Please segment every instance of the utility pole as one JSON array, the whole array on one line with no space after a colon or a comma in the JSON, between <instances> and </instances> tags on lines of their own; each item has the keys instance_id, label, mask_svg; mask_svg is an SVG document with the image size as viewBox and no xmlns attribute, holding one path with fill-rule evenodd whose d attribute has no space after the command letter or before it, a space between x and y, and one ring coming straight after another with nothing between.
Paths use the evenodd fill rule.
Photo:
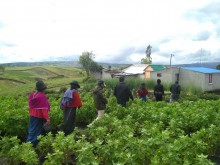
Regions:
<instances>
[{"instance_id":1,"label":"utility pole","mask_svg":"<svg viewBox=\"0 0 220 165\"><path fill-rule=\"evenodd\" d=\"M172 73L172 69L171 64L172 58L174 55L175 54L171 54L170 57L170 73L171 83L172 81L172 76L173 78Z\"/></svg>"},{"instance_id":2,"label":"utility pole","mask_svg":"<svg viewBox=\"0 0 220 165\"><path fill-rule=\"evenodd\" d=\"M170 69L171 67L171 62L172 58L174 55L175 54L171 54L170 57Z\"/></svg>"}]
</instances>

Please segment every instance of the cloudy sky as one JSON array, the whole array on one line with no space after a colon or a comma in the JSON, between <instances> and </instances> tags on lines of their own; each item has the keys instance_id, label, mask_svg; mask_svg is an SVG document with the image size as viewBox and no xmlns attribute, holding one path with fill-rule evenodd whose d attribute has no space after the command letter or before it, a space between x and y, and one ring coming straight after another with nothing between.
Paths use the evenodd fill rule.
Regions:
<instances>
[{"instance_id":1,"label":"cloudy sky","mask_svg":"<svg viewBox=\"0 0 220 165\"><path fill-rule=\"evenodd\" d=\"M145 57L145 51L148 45L152 45L151 56L154 64L170 64L170 55L174 54L172 60L172 64L178 64L220 61L220 0L127 0L1 0L0 5L0 63L19 62L49 61L58 60L78 60L83 51L92 51L95 55L95 61L99 62L114 63L140 63L141 59Z\"/></svg>"}]
</instances>

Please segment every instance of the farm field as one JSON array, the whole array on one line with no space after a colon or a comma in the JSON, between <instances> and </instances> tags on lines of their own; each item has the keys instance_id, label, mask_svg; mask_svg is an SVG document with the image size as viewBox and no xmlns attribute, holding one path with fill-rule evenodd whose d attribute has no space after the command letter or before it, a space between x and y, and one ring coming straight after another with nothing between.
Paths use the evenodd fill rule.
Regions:
<instances>
[{"instance_id":1,"label":"farm field","mask_svg":"<svg viewBox=\"0 0 220 165\"><path fill-rule=\"evenodd\" d=\"M35 66L37 67L10 67L6 68L6 70L4 74L0 75L0 95L3 94L17 94L17 95L21 94L28 93L32 90L35 85L35 82L40 79L44 80L47 84L49 89L57 90L58 89L62 86L70 85L69 84L69 82L73 81L73 78L77 80L82 81L83 75L83 73L81 69L74 68L68 67L64 68L51 66L41 67Z\"/></svg>"},{"instance_id":2,"label":"farm field","mask_svg":"<svg viewBox=\"0 0 220 165\"><path fill-rule=\"evenodd\" d=\"M220 132L220 101L218 96L207 95L193 96L182 96L183 99L178 103L156 102L149 97L146 103L138 99L129 102L126 108L117 105L115 97L112 94L112 89L106 88L105 93L108 97L108 102L105 117L96 121L91 126L87 127L97 116L93 103L91 92L96 83L83 83L82 71L74 68L69 68L61 69L54 67L49 67L44 69L32 67L33 68L18 68L8 69L6 74L0 77L8 78L24 82L14 82L10 80L0 80L0 137L0 164L98 164L149 164L157 165L162 164L166 165L175 164L214 164L219 162ZM34 87L37 78L43 79L48 85L48 91L47 95L51 105L51 112L50 112L52 131L40 137L38 146L34 149L30 143L25 143L28 128L29 116L27 104L27 95ZM65 136L60 126L63 120L62 112L59 108L59 104L62 94L61 88L66 87L74 79L78 80L82 86L80 93L83 103L82 108L77 110L76 130L70 135ZM108 88L111 82L106 81Z\"/></svg>"}]
</instances>

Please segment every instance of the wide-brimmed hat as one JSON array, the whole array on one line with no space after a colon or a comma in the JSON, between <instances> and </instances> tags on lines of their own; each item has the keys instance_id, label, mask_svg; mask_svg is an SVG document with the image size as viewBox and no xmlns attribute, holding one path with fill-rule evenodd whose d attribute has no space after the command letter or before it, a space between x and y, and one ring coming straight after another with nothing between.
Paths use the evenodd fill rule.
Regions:
<instances>
[{"instance_id":1,"label":"wide-brimmed hat","mask_svg":"<svg viewBox=\"0 0 220 165\"><path fill-rule=\"evenodd\" d=\"M40 80L36 82L36 90L41 91L45 90L47 87L45 83L41 80Z\"/></svg>"},{"instance_id":2,"label":"wide-brimmed hat","mask_svg":"<svg viewBox=\"0 0 220 165\"><path fill-rule=\"evenodd\" d=\"M78 82L79 81L74 81L70 83L70 85L74 85L78 88L80 88L80 86Z\"/></svg>"}]
</instances>

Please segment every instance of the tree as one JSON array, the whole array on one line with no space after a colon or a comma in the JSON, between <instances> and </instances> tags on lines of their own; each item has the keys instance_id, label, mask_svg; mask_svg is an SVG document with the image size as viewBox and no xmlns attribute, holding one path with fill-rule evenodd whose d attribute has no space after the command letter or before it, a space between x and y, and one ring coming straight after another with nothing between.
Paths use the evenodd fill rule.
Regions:
<instances>
[{"instance_id":1,"label":"tree","mask_svg":"<svg viewBox=\"0 0 220 165\"><path fill-rule=\"evenodd\" d=\"M0 73L4 73L5 69L6 68L2 65L0 65Z\"/></svg>"},{"instance_id":2,"label":"tree","mask_svg":"<svg viewBox=\"0 0 220 165\"><path fill-rule=\"evenodd\" d=\"M102 70L102 66L99 65L94 61L93 60L95 56L92 51L90 52L87 51L83 52L81 56L79 58L79 62L85 70L86 72L87 77L91 76L90 75L90 71L100 71Z\"/></svg>"},{"instance_id":3,"label":"tree","mask_svg":"<svg viewBox=\"0 0 220 165\"><path fill-rule=\"evenodd\" d=\"M216 67L217 70L220 70L220 65L219 63Z\"/></svg>"},{"instance_id":4,"label":"tree","mask_svg":"<svg viewBox=\"0 0 220 165\"><path fill-rule=\"evenodd\" d=\"M146 56L146 58L142 58L141 61L142 64L151 64L152 63L151 52L151 48L152 48L149 44L145 52Z\"/></svg>"}]
</instances>

